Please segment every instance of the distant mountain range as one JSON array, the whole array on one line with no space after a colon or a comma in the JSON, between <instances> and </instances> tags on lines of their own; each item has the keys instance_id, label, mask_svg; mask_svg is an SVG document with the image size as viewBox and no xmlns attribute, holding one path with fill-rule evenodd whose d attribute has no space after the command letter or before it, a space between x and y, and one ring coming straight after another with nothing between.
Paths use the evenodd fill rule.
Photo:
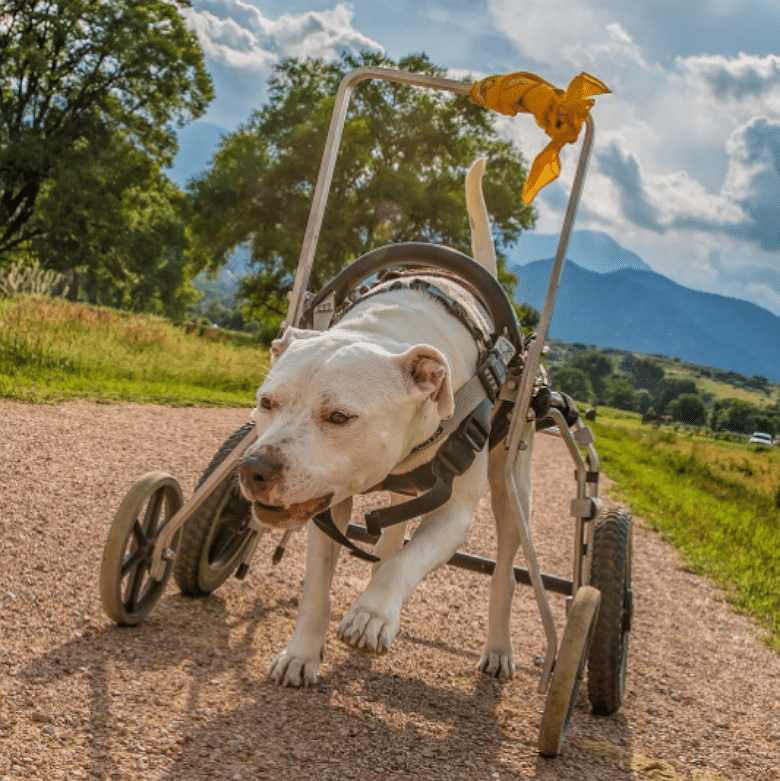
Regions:
<instances>
[{"instance_id":1,"label":"distant mountain range","mask_svg":"<svg viewBox=\"0 0 780 781\"><path fill-rule=\"evenodd\" d=\"M567 259L571 259L584 269L601 273L627 268L631 268L650 271L650 266L641 259L639 255L624 248L604 232L588 230L575 230L572 234L567 251ZM523 233L518 244L508 254L508 266L523 265L529 262L542 259L551 259L556 256L559 239L558 234Z\"/></svg>"},{"instance_id":2,"label":"distant mountain range","mask_svg":"<svg viewBox=\"0 0 780 781\"><path fill-rule=\"evenodd\" d=\"M593 232L574 232L551 322L549 338L626 350L646 354L659 354L747 375L760 375L780 383L780 317L752 303L686 288L650 270L637 256L624 250L607 237ZM510 267L519 280L516 298L542 310L553 260L549 258ZM608 248L614 244L619 250L600 260L591 253L578 254L578 246L592 247L600 244ZM623 254L632 261L630 265L620 266ZM531 234L522 236L521 242L527 242Z\"/></svg>"}]
</instances>

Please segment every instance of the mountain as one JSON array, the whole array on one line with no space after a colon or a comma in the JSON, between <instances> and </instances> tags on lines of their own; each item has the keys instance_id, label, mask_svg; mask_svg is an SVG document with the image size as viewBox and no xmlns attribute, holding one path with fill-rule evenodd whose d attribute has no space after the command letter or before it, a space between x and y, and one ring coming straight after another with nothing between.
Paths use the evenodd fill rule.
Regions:
<instances>
[{"instance_id":1,"label":"mountain","mask_svg":"<svg viewBox=\"0 0 780 781\"><path fill-rule=\"evenodd\" d=\"M630 268L604 273L595 272L568 261L564 269L548 336L560 340L628 350L648 354L656 353L706 366L735 371L745 375L760 375L780 383L780 317L752 303L686 288L652 271ZM519 281L516 298L542 310L553 260L539 260L523 265L515 265L511 269Z\"/></svg>"},{"instance_id":2,"label":"mountain","mask_svg":"<svg viewBox=\"0 0 780 781\"><path fill-rule=\"evenodd\" d=\"M576 230L572 232L567 252L567 260L571 260L584 269L601 273L615 271L625 267L650 271L652 269L638 255L624 248L604 232L588 230ZM522 234L518 245L508 253L508 266L523 265L536 260L551 259L556 255L559 239L558 234L538 234L530 232Z\"/></svg>"}]
</instances>

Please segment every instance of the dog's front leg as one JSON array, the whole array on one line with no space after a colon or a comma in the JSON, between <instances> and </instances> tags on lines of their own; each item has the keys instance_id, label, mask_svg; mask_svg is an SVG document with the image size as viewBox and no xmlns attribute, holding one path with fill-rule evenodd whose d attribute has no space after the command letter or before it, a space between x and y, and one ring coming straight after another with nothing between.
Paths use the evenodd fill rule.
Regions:
<instances>
[{"instance_id":1,"label":"dog's front leg","mask_svg":"<svg viewBox=\"0 0 780 781\"><path fill-rule=\"evenodd\" d=\"M293 635L284 650L278 654L271 664L270 676L273 681L284 686L296 687L314 685L317 681L317 673L324 654L325 640L331 613L330 586L341 547L323 533L311 522L307 532L307 553L303 589ZM330 509L333 520L342 532L346 529L351 515L352 503L351 498Z\"/></svg>"},{"instance_id":2,"label":"dog's front leg","mask_svg":"<svg viewBox=\"0 0 780 781\"><path fill-rule=\"evenodd\" d=\"M354 649L362 652L381 655L388 652L392 641L399 631L400 613L403 605L411 596L418 583L431 572L448 561L465 540L475 508L483 492L486 479L486 454L481 452L468 472L454 481L452 498L446 505L426 516L410 542L378 567L365 591L352 606L338 628L338 638Z\"/></svg>"}]
</instances>

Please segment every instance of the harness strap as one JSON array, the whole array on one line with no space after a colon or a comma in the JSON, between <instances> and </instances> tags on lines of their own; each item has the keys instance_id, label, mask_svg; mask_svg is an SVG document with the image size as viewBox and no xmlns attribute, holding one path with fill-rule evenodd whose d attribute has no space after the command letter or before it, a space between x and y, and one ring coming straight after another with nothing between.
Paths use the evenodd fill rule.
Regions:
<instances>
[{"instance_id":1,"label":"harness strap","mask_svg":"<svg viewBox=\"0 0 780 781\"><path fill-rule=\"evenodd\" d=\"M430 473L433 479L433 484L430 488L424 487L425 493L404 503L371 511L365 515L366 528L371 535L379 537L385 527L397 524L428 513L444 505L451 497L454 478L465 473L475 460L476 454L484 449L490 435L490 415L492 408L492 401L486 396L460 426L443 444L430 464ZM383 483L382 487L390 487Z\"/></svg>"},{"instance_id":2,"label":"harness strap","mask_svg":"<svg viewBox=\"0 0 780 781\"><path fill-rule=\"evenodd\" d=\"M371 562L379 562L379 558L357 546L340 531L333 520L330 509L328 509L314 516L313 521L316 526L324 533L334 541L350 550L351 554L356 557Z\"/></svg>"}]
</instances>

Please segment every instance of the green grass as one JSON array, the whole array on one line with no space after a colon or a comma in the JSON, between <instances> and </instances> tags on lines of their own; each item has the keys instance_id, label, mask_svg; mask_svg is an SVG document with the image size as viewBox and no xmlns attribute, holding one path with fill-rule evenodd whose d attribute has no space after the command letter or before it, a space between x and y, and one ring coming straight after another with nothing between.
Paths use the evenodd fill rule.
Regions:
<instances>
[{"instance_id":1,"label":"green grass","mask_svg":"<svg viewBox=\"0 0 780 781\"><path fill-rule=\"evenodd\" d=\"M159 317L125 313L107 308L75 304L59 299L29 296L11 299L0 299L0 397L32 402L51 402L75 398L108 401L128 401L184 405L252 406L254 395L267 370L269 354L264 349L188 334Z\"/></svg>"},{"instance_id":2,"label":"green grass","mask_svg":"<svg viewBox=\"0 0 780 781\"><path fill-rule=\"evenodd\" d=\"M638 515L681 551L690 570L708 577L721 587L738 610L755 616L764 630L767 643L780 653L780 507L780 448L769 449L715 442L670 431L626 427L623 420L602 419L593 424L597 448L604 472L617 482L616 493Z\"/></svg>"}]
</instances>

